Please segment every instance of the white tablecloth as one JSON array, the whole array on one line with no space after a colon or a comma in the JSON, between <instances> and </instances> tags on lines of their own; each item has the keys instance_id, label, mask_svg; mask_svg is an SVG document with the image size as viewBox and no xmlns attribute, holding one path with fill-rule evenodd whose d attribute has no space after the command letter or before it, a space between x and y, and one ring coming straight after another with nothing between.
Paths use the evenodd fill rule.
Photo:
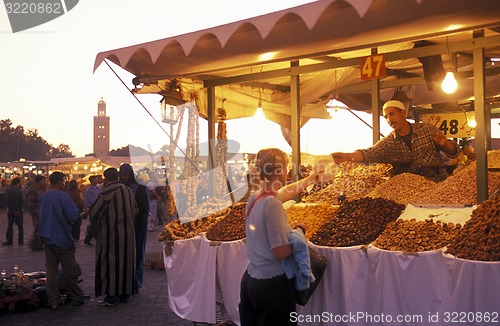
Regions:
<instances>
[{"instance_id":1,"label":"white tablecloth","mask_svg":"<svg viewBox=\"0 0 500 326\"><path fill-rule=\"evenodd\" d=\"M421 253L417 256L383 250L370 246L364 251L360 247L338 248L322 247L309 244L328 259L328 267L320 284L310 301L305 307L297 306L299 325L500 325L500 263L468 261L446 255L440 250ZM168 279L169 305L180 317L195 321L215 322L215 310L216 272L225 307L232 320L238 324L239 281L248 263L245 252L245 243L241 241L223 243L219 246L212 246L203 235L189 240L176 241L173 250L173 255L165 258L166 271ZM478 313L496 316L496 323L479 322ZM396 322L396 318L406 318L406 322ZM470 322L458 323L461 319L466 322L468 317ZM474 318L467 312L476 314Z\"/></svg>"},{"instance_id":2,"label":"white tablecloth","mask_svg":"<svg viewBox=\"0 0 500 326\"><path fill-rule=\"evenodd\" d=\"M172 255L167 257L164 250L164 260L167 277L169 304L170 308L181 318L198 322L204 322L215 323L216 319L216 313L215 309L216 301L215 281L216 275L216 259L217 247L212 247L203 235L190 239L175 241Z\"/></svg>"},{"instance_id":3,"label":"white tablecloth","mask_svg":"<svg viewBox=\"0 0 500 326\"><path fill-rule=\"evenodd\" d=\"M164 262L168 283L169 307L180 317L191 321L216 323L216 283L218 284L222 297L226 313L235 323L239 324L239 317L238 308L241 278L248 264L248 260L246 256L245 245L244 241L223 242L218 245L213 245L203 234L190 239L175 241L171 255L167 257L164 250Z\"/></svg>"},{"instance_id":4,"label":"white tablecloth","mask_svg":"<svg viewBox=\"0 0 500 326\"><path fill-rule=\"evenodd\" d=\"M320 247L310 244L316 250L326 256L329 264L324 278L306 307L298 307L298 312L305 319L314 316L324 316L318 323L298 323L304 325L477 325L500 325L500 262L481 262L458 259L444 254L441 250L419 253L417 256L383 250L369 246L365 253L360 247L342 248ZM483 314L487 312L491 316L496 316L497 323L486 323L471 315L464 317L466 313ZM403 318L403 322L396 322L397 318ZM461 319L468 322L457 323Z\"/></svg>"}]
</instances>

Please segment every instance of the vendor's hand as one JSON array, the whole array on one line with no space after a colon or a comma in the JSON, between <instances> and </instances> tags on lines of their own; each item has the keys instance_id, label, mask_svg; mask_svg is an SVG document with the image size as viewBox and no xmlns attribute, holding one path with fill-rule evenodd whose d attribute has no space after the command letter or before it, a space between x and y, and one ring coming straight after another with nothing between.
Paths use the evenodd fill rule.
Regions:
<instances>
[{"instance_id":1,"label":"vendor's hand","mask_svg":"<svg viewBox=\"0 0 500 326\"><path fill-rule=\"evenodd\" d=\"M442 132L434 132L436 133L432 133L433 138L434 142L442 148L444 148L448 140Z\"/></svg>"},{"instance_id":2,"label":"vendor's hand","mask_svg":"<svg viewBox=\"0 0 500 326\"><path fill-rule=\"evenodd\" d=\"M351 160L350 159L350 154L348 153L339 152L335 152L331 154L331 155L335 163L337 164L347 161Z\"/></svg>"}]
</instances>

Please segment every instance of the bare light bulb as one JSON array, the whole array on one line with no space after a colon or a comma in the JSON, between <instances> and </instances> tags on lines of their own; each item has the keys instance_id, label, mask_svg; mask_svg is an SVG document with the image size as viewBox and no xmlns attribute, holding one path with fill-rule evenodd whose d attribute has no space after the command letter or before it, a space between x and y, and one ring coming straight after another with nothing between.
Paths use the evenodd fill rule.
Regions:
<instances>
[{"instance_id":1,"label":"bare light bulb","mask_svg":"<svg viewBox=\"0 0 500 326\"><path fill-rule=\"evenodd\" d=\"M262 107L259 106L256 111L254 115L254 119L255 118L259 120L265 120L265 115L264 115Z\"/></svg>"},{"instance_id":2,"label":"bare light bulb","mask_svg":"<svg viewBox=\"0 0 500 326\"><path fill-rule=\"evenodd\" d=\"M456 80L453 72L447 72L445 77L442 82L441 86L443 91L448 94L451 94L455 92L458 86L458 84Z\"/></svg>"}]
</instances>

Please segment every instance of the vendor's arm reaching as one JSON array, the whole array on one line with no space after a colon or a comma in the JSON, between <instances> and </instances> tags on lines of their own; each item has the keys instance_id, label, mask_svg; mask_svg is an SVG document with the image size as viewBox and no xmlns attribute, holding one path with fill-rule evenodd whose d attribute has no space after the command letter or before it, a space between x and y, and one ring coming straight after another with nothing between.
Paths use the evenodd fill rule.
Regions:
<instances>
[{"instance_id":1,"label":"vendor's arm reaching","mask_svg":"<svg viewBox=\"0 0 500 326\"><path fill-rule=\"evenodd\" d=\"M315 183L317 177L322 171L320 166L314 166L309 176L295 182L289 184L279 189L276 198L282 202L285 202L292 199L306 189L310 185Z\"/></svg>"},{"instance_id":2,"label":"vendor's arm reaching","mask_svg":"<svg viewBox=\"0 0 500 326\"><path fill-rule=\"evenodd\" d=\"M337 164L348 161L350 162L359 163L363 161L364 157L362 151L358 151L358 150L351 153L347 153L337 152L331 154L332 157L335 163Z\"/></svg>"}]
</instances>

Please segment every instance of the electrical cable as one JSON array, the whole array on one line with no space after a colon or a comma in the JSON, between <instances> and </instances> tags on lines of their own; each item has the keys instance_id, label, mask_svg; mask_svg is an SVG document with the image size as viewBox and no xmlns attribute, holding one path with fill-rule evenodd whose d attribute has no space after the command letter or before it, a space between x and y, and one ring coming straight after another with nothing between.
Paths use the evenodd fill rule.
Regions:
<instances>
[{"instance_id":1,"label":"electrical cable","mask_svg":"<svg viewBox=\"0 0 500 326\"><path fill-rule=\"evenodd\" d=\"M104 60L105 63L120 81L131 95L134 97L141 106L153 120L158 127L165 133L174 144L181 152L184 156L185 159L195 168L199 175L202 175L204 179L208 182L206 178L193 161L187 157L187 154L179 147L177 143L172 137L154 117L136 95L130 90L126 84L110 65L108 62L108 60Z\"/></svg>"}]
</instances>

